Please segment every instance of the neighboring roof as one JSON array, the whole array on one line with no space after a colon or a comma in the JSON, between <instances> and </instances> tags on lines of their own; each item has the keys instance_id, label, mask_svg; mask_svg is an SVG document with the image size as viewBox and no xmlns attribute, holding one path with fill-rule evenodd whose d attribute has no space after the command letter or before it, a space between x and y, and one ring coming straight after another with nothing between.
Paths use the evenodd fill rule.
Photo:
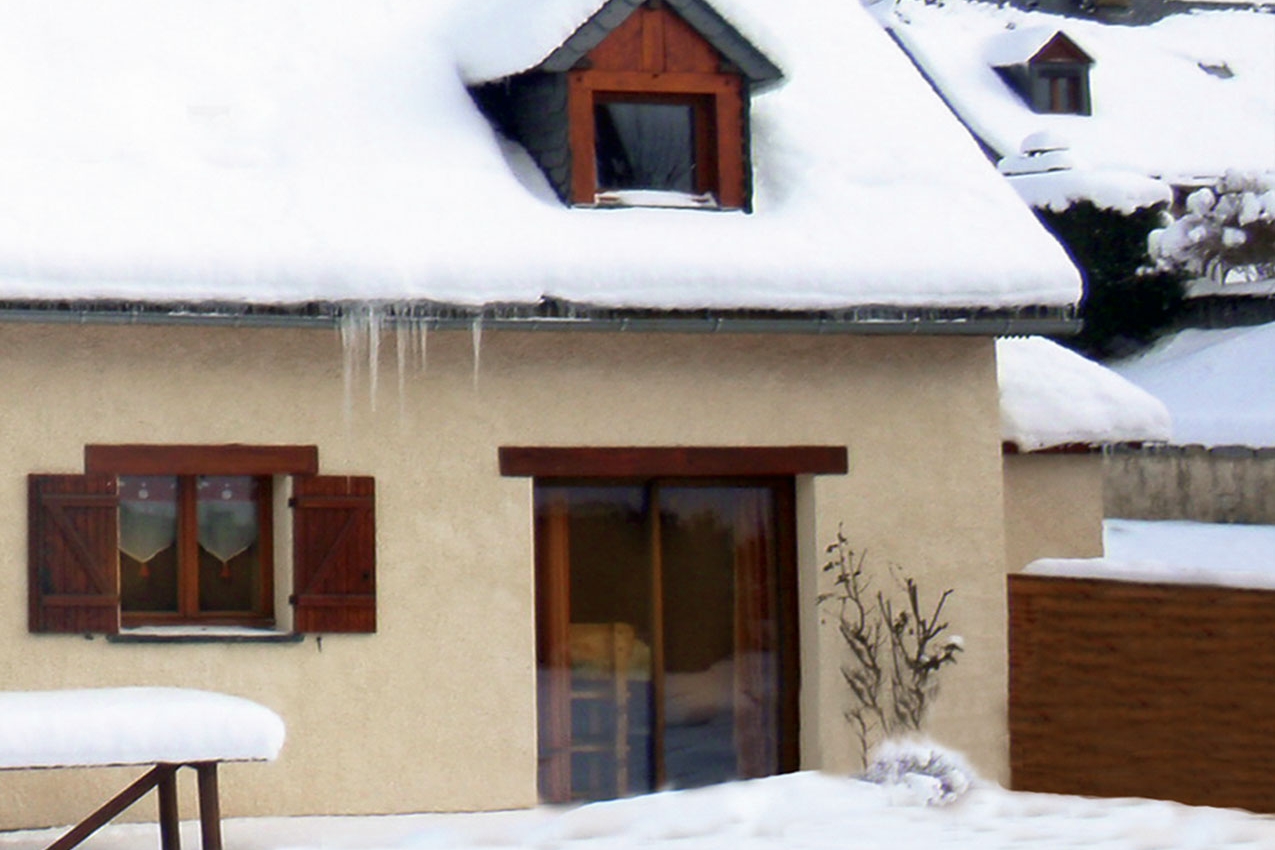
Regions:
<instances>
[{"instance_id":1,"label":"neighboring roof","mask_svg":"<svg viewBox=\"0 0 1275 850\"><path fill-rule=\"evenodd\" d=\"M636 310L826 310L874 305L971 310L1070 305L1080 294L1080 275L891 42L857 4L843 0L713 0L724 21L784 70L783 80L754 96L750 113L755 214L660 209L590 210L564 208L524 151L497 138L464 87L532 68L559 49L603 4L602 0L126 0L15 0L6 4L0 47L0 302L223 302L268 305L350 301L526 306L546 301Z\"/></svg>"},{"instance_id":2,"label":"neighboring roof","mask_svg":"<svg viewBox=\"0 0 1275 850\"><path fill-rule=\"evenodd\" d=\"M1034 58L1048 46L1058 41L1090 62L1094 61L1078 45L1063 32L1053 25L1039 26L1010 30L993 39L986 58L994 66L1007 66L1027 63Z\"/></svg>"},{"instance_id":3,"label":"neighboring roof","mask_svg":"<svg viewBox=\"0 0 1275 850\"><path fill-rule=\"evenodd\" d=\"M1275 447L1275 323L1215 330L1184 330L1163 339L1141 355L1112 365L1113 370L1161 400L1170 410L1174 421L1173 443L1181 445L1240 445L1255 448Z\"/></svg>"},{"instance_id":4,"label":"neighboring roof","mask_svg":"<svg viewBox=\"0 0 1275 850\"><path fill-rule=\"evenodd\" d=\"M930 5L918 0L901 0L872 7L972 131L1000 155L1016 152L1025 136L1044 129L1066 136L1077 159L1090 167L1126 169L1179 182L1220 175L1228 169L1262 171L1275 169L1275 14L1252 11L1206 11L1176 15L1147 26L1114 25L965 0ZM1090 70L1092 116L1036 114L994 67L1004 59L998 52L1021 31L1029 31L1028 46L1045 33L1063 31L1096 61Z\"/></svg>"},{"instance_id":5,"label":"neighboring roof","mask_svg":"<svg viewBox=\"0 0 1275 850\"><path fill-rule=\"evenodd\" d=\"M1110 443L1155 442L1168 441L1172 428L1169 412L1163 403L1111 370L1042 337L1003 339L996 342L1002 439L1025 452L1068 446L1097 446Z\"/></svg>"},{"instance_id":6,"label":"neighboring roof","mask_svg":"<svg viewBox=\"0 0 1275 850\"><path fill-rule=\"evenodd\" d=\"M781 71L750 42L703 0L664 0L673 9L722 55L737 66L743 75L755 84L777 81L782 75ZM609 0L566 41L537 66L539 70L554 72L568 72L647 0Z\"/></svg>"}]
</instances>

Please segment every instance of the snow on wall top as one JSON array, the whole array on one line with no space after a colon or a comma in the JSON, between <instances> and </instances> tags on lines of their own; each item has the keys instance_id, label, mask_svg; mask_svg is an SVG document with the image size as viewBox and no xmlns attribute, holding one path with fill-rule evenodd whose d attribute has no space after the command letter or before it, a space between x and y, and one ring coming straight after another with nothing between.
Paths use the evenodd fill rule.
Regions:
<instances>
[{"instance_id":1,"label":"snow on wall top","mask_svg":"<svg viewBox=\"0 0 1275 850\"><path fill-rule=\"evenodd\" d=\"M1170 414L1163 403L1107 368L1042 337L999 339L996 344L1002 439L1015 445L1022 451L1035 451L1056 446L1169 440L1171 432Z\"/></svg>"},{"instance_id":2,"label":"snow on wall top","mask_svg":"<svg viewBox=\"0 0 1275 850\"><path fill-rule=\"evenodd\" d=\"M896 4L877 2L873 12L893 31L972 130L1003 155L1018 150L1025 135L1041 130L1056 130L1068 139L1077 158L1089 166L1127 169L1176 181L1221 175L1228 168L1262 171L1275 169L1275 15L1254 11L1206 11L1176 15L1147 26L1115 25L962 0L930 5L914 0L901 0ZM1006 40L1017 30L1064 32L1095 61L1090 70L1093 115L1037 115L994 69Z\"/></svg>"},{"instance_id":3,"label":"snow on wall top","mask_svg":"<svg viewBox=\"0 0 1275 850\"><path fill-rule=\"evenodd\" d=\"M216 761L274 760L284 743L285 729L282 719L270 709L242 698L198 690L151 687L130 687L56 691L0 692L0 769L122 765Z\"/></svg>"},{"instance_id":4,"label":"snow on wall top","mask_svg":"<svg viewBox=\"0 0 1275 850\"><path fill-rule=\"evenodd\" d=\"M819 309L863 305L1004 307L1071 304L1080 294L1079 275L899 52L857 4L836 0L715 0L713 6L784 71L784 80L753 99L754 215L669 209L587 210L563 208L522 150L500 143L470 100L463 83L504 77L539 63L599 7L603 0L124 0L106 5L94 0L12 0L0 34L0 299L205 300L274 303L338 300L428 300L458 304L531 303L550 297L607 307Z\"/></svg>"},{"instance_id":5,"label":"snow on wall top","mask_svg":"<svg viewBox=\"0 0 1275 850\"><path fill-rule=\"evenodd\" d=\"M1185 330L1163 339L1142 355L1111 365L1119 374L1160 399L1171 412L1174 424L1173 442L1182 445L1241 445L1256 448L1275 447L1275 322L1263 325L1215 330Z\"/></svg>"}]
</instances>

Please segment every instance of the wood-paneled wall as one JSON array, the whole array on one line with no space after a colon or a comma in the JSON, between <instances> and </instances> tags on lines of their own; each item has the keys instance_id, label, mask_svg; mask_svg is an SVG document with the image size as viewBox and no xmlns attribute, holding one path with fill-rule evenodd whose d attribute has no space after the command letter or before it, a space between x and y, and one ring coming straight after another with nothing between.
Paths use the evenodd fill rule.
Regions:
<instances>
[{"instance_id":1,"label":"wood-paneled wall","mask_svg":"<svg viewBox=\"0 0 1275 850\"><path fill-rule=\"evenodd\" d=\"M1104 796L1137 796L1172 799L1188 803L1275 812L1275 591L1251 590L1009 575L1010 725L1012 787L1024 790Z\"/></svg>"}]
</instances>

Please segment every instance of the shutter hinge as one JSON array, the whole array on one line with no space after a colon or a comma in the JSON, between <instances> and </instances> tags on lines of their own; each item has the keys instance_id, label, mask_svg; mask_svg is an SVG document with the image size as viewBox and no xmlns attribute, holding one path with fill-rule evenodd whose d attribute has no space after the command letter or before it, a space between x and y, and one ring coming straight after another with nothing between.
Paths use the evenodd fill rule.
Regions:
<instances>
[{"instance_id":1,"label":"shutter hinge","mask_svg":"<svg viewBox=\"0 0 1275 850\"><path fill-rule=\"evenodd\" d=\"M295 496L288 498L287 503L287 507L291 508L295 508L297 505L297 500Z\"/></svg>"},{"instance_id":2,"label":"shutter hinge","mask_svg":"<svg viewBox=\"0 0 1275 850\"><path fill-rule=\"evenodd\" d=\"M296 606L297 602L297 594L292 594L288 596L287 601L289 605Z\"/></svg>"}]
</instances>

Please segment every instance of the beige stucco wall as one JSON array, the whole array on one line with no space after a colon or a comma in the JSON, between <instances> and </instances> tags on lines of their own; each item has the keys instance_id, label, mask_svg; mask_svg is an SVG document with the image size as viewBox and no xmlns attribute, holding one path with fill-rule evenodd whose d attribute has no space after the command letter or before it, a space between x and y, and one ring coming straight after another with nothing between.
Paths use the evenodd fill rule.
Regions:
<instances>
[{"instance_id":1,"label":"beige stucco wall","mask_svg":"<svg viewBox=\"0 0 1275 850\"><path fill-rule=\"evenodd\" d=\"M1102 524L1103 520L1103 472L1101 455L1095 452L1080 454L1007 454L1004 460L1005 480L1006 551L1008 570L1015 573L1037 558L1087 558L1103 556Z\"/></svg>"},{"instance_id":2,"label":"beige stucco wall","mask_svg":"<svg viewBox=\"0 0 1275 850\"><path fill-rule=\"evenodd\" d=\"M334 331L0 325L0 434L0 555L0 683L11 689L150 684L212 688L259 700L283 714L290 734L282 759L273 765L229 765L222 775L225 814L383 812L518 807L535 803L534 650L531 481L498 475L498 445L714 445L837 444L849 446L850 474L799 480L803 663L802 736L804 765L843 769L858 765L841 716L837 637L815 611L819 563L840 522L874 568L897 563L919 578L924 592L956 587L948 614L967 645L932 714L932 735L966 752L985 774L1006 778L1004 558L1000 445L992 342L979 338L729 336L486 332L476 378L469 333L431 333L426 370L406 373L400 397L391 339L385 340L376 400L369 398L366 370L350 398L343 390L341 347ZM30 635L26 629L26 473L79 472L85 443L315 443L324 473L377 476L379 631L376 635L308 637L301 644L136 645L74 636ZM4 773L0 828L73 821L137 774L114 769ZM154 818L148 802L134 816Z\"/></svg>"}]
</instances>

